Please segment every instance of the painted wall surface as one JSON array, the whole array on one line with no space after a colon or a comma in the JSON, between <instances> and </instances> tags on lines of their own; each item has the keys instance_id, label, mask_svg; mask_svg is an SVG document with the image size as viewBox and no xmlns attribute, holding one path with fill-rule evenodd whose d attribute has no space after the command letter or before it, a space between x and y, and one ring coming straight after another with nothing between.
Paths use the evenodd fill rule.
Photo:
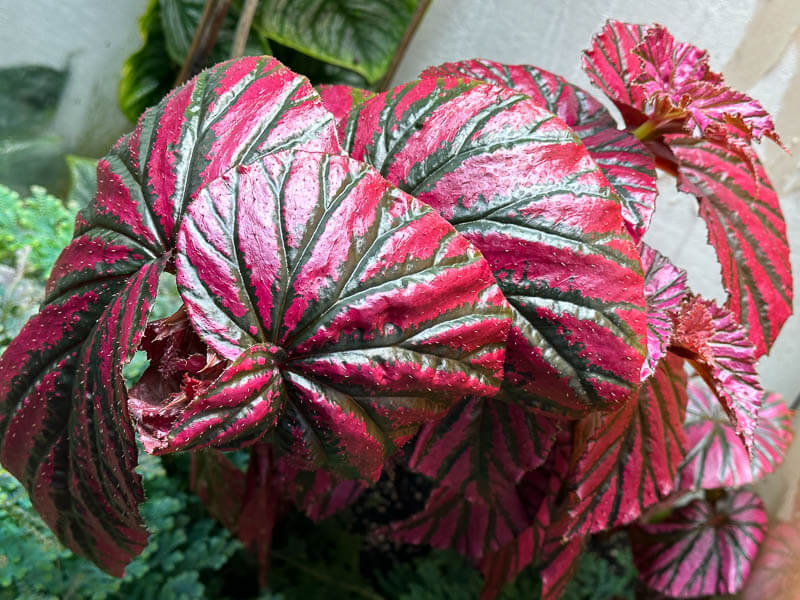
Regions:
<instances>
[{"instance_id":1,"label":"painted wall surface","mask_svg":"<svg viewBox=\"0 0 800 600\"><path fill-rule=\"evenodd\" d=\"M121 66L127 56L137 50L141 43L137 27L139 18L145 11L147 0L70 0L66 2L55 0L0 0L0 67L34 64L61 69L68 67L70 72L62 100L55 118L54 132L62 137L68 151L88 156L101 156L119 136L133 127L118 109L117 94Z\"/></svg>"},{"instance_id":2,"label":"painted wall surface","mask_svg":"<svg viewBox=\"0 0 800 600\"><path fill-rule=\"evenodd\" d=\"M723 72L727 82L757 98L775 117L776 126L792 156L766 141L758 148L781 201L788 227L795 281L800 281L800 81L800 0L671 0L667 2L651 0L434 0L396 73L395 84L412 79L426 66L467 58L486 58L508 63L530 63L557 73L591 92L615 111L602 94L590 84L580 67L581 52L588 47L593 34L599 31L607 18L644 23L657 22L667 27L679 41L686 41L709 50L712 69ZM653 224L645 239L689 272L689 283L695 291L724 301L725 295L720 283L720 270L713 250L706 242L706 226L697 216L696 199L676 192L673 178L665 175L659 179L660 198ZM790 318L769 355L760 361L759 368L765 388L779 392L790 402L800 393L800 294L796 294L794 315ZM782 505L785 511L796 485L800 463L800 443L795 443L783 471L767 481L762 493L773 510Z\"/></svg>"}]
</instances>

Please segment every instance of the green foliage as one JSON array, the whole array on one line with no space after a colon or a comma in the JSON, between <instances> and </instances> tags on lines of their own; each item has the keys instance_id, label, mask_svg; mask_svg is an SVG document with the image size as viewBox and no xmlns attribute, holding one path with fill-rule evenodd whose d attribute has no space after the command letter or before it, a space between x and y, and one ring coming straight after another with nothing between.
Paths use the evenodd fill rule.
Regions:
<instances>
[{"instance_id":1,"label":"green foliage","mask_svg":"<svg viewBox=\"0 0 800 600\"><path fill-rule=\"evenodd\" d=\"M48 194L44 188L36 186L32 187L30 196L24 198L9 188L0 185L0 263L15 265L17 251L30 247L24 274L40 279L45 278L62 249L69 243L72 235L74 216L78 206L74 204L64 205L61 200Z\"/></svg>"},{"instance_id":2,"label":"green foliage","mask_svg":"<svg viewBox=\"0 0 800 600\"><path fill-rule=\"evenodd\" d=\"M96 170L97 164L97 159L82 157L68 154L65 158L69 172L70 186L67 196L67 205L75 206L83 209L94 196L97 186Z\"/></svg>"},{"instance_id":3,"label":"green foliage","mask_svg":"<svg viewBox=\"0 0 800 600\"><path fill-rule=\"evenodd\" d=\"M127 59L123 65L118 95L122 111L130 121L135 121L146 108L157 103L172 87L188 52L195 31L199 23L203 10L204 0L151 0L138 25L143 42L142 47ZM234 2L226 17L208 61L208 65L225 60L230 56L234 33L240 12L240 3ZM270 52L269 45L257 32L252 31L245 48L245 55L257 55Z\"/></svg>"},{"instance_id":4,"label":"green foliage","mask_svg":"<svg viewBox=\"0 0 800 600\"><path fill-rule=\"evenodd\" d=\"M633 563L633 558L626 536L623 532L616 538L612 538L612 543L598 549L593 548L583 553L580 559L577 571L569 583L562 600L592 600L608 598L634 600L634 591L637 579L637 571Z\"/></svg>"},{"instance_id":5,"label":"green foliage","mask_svg":"<svg viewBox=\"0 0 800 600\"><path fill-rule=\"evenodd\" d=\"M35 513L23 488L7 472L0 470L0 588L0 600L23 598L83 598L95 600L120 598L135 600L163 599L194 600L206 597L203 573L218 570L241 545L225 530L205 514L196 497L187 493L177 480L167 477L160 459L141 453L139 470L142 475L148 499L142 506L142 512L151 533L150 542L142 554L130 564L123 579L116 579L102 572L90 563L64 549Z\"/></svg>"},{"instance_id":6,"label":"green foliage","mask_svg":"<svg viewBox=\"0 0 800 600\"><path fill-rule=\"evenodd\" d=\"M318 60L351 70L359 74L371 85L376 84L386 71L418 3L418 0L374 0L370 2L347 0L272 0L263 3L258 20L258 25L266 36L273 40Z\"/></svg>"}]
</instances>

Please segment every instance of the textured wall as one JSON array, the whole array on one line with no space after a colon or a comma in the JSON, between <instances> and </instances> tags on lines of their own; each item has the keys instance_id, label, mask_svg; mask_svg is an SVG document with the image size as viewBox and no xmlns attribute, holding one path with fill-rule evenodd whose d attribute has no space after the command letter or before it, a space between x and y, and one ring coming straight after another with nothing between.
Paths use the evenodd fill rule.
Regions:
<instances>
[{"instance_id":1,"label":"textured wall","mask_svg":"<svg viewBox=\"0 0 800 600\"><path fill-rule=\"evenodd\" d=\"M0 67L28 64L44 65L59 69L69 66L70 75L56 118L55 129L70 151L90 156L103 155L117 137L132 127L119 110L116 96L120 70L124 59L141 45L137 27L139 17L145 9L148 0L71 0L64 2L53 0L0 0Z\"/></svg>"}]
</instances>

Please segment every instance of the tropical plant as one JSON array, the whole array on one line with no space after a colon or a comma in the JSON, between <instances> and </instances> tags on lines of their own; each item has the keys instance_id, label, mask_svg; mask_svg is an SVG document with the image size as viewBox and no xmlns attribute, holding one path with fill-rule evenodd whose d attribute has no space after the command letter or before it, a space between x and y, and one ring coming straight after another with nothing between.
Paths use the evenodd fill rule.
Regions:
<instances>
[{"instance_id":1,"label":"tropical plant","mask_svg":"<svg viewBox=\"0 0 800 600\"><path fill-rule=\"evenodd\" d=\"M74 237L55 262L42 307L0 358L0 461L28 489L34 507L64 544L118 577L148 539L138 506L143 500L135 434L149 454L192 453L191 484L210 512L237 535L266 571L274 529L290 505L317 521L353 505L372 516L360 524L369 543L423 544L456 550L484 572L484 597L492 597L527 564L538 565L544 599L562 595L591 534L627 527L642 581L660 594L688 597L735 593L744 584L767 526L763 503L744 486L774 469L791 439L791 413L779 398L760 389L755 364L773 343L793 304L786 228L776 196L751 143L765 136L779 142L770 118L756 101L727 87L709 67L705 51L675 41L663 27L608 22L583 59L588 74L621 110L625 129L589 93L542 69L475 60L430 67L416 80L383 93L311 84L271 57L248 57L218 64L167 95L97 165L97 193L76 218ZM721 263L728 299L724 307L690 292L684 272L641 240L656 206L655 167L676 175L680 189L694 195ZM375 488L409 470L423 478L418 506L387 512ZM175 274L183 305L169 317L147 322L163 272ZM150 362L137 383L127 390L121 372L141 345ZM250 450L246 471L237 467L242 447Z\"/></svg>"}]
</instances>

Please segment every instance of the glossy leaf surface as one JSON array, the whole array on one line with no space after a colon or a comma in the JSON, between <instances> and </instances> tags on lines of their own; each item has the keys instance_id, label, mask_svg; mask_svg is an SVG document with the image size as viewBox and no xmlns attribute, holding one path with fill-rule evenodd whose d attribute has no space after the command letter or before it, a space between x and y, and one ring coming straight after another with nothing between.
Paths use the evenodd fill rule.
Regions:
<instances>
[{"instance_id":1,"label":"glossy leaf surface","mask_svg":"<svg viewBox=\"0 0 800 600\"><path fill-rule=\"evenodd\" d=\"M270 59L247 59L224 64L202 73L145 114L133 132L121 139L97 167L97 195L77 217L74 240L60 255L48 284L45 303L0 358L0 461L26 485L36 509L68 548L87 557L107 571L119 575L130 558L142 550L146 535L136 508L143 498L139 476L135 473L136 451L120 369L135 353L157 290L158 277L170 258L176 226L190 197L201 185L232 165L278 147L302 146L337 151L334 125L307 81Z\"/></svg>"},{"instance_id":2,"label":"glossy leaf surface","mask_svg":"<svg viewBox=\"0 0 800 600\"><path fill-rule=\"evenodd\" d=\"M614 119L603 105L582 89L568 82L559 76L531 65L506 65L492 61L475 59L432 67L422 72L421 77L437 77L450 76L472 78L513 89L528 96L564 121L581 138L590 154L622 200L622 214L628 228L635 241L639 241L649 225L654 210L657 193L654 159L649 150L629 132L619 130Z\"/></svg>"},{"instance_id":3,"label":"glossy leaf surface","mask_svg":"<svg viewBox=\"0 0 800 600\"><path fill-rule=\"evenodd\" d=\"M417 439L413 454L409 462L411 468L430 477L448 487L456 489L470 501L481 499L491 501L496 491L515 487L524 473L540 466L545 460L559 428L557 422L545 416L526 411L520 406L493 400L495 399L465 398L450 410L441 421L425 425Z\"/></svg>"},{"instance_id":4,"label":"glossy leaf surface","mask_svg":"<svg viewBox=\"0 0 800 600\"><path fill-rule=\"evenodd\" d=\"M740 590L746 581L767 528L767 516L762 501L753 492L740 490L713 504L704 500L696 500L685 506L677 509L665 520L656 524L643 525L632 538L634 562L645 584L658 592L677 598L733 594Z\"/></svg>"},{"instance_id":5,"label":"glossy leaf surface","mask_svg":"<svg viewBox=\"0 0 800 600\"><path fill-rule=\"evenodd\" d=\"M265 34L279 43L321 60L355 71L361 75L371 84L376 83L387 69L417 4L417 0L379 0L367 3L336 0L275 0L264 4L261 8L258 24Z\"/></svg>"},{"instance_id":6,"label":"glossy leaf surface","mask_svg":"<svg viewBox=\"0 0 800 600\"><path fill-rule=\"evenodd\" d=\"M709 241L715 250L722 269L722 282L728 294L726 306L746 328L759 357L768 351L792 311L793 283L785 222L777 196L757 156L748 148L744 157L738 152L715 142L705 141L698 142L682 136L667 136L669 145L677 160L679 189L698 198L700 215L708 227Z\"/></svg>"},{"instance_id":7,"label":"glossy leaf surface","mask_svg":"<svg viewBox=\"0 0 800 600\"><path fill-rule=\"evenodd\" d=\"M687 358L718 398L748 451L752 452L754 431L756 427L762 392L755 366L756 362L753 347L745 332L729 311L716 305L714 301L695 297L682 305L680 312L674 314L675 328L670 350Z\"/></svg>"},{"instance_id":8,"label":"glossy leaf surface","mask_svg":"<svg viewBox=\"0 0 800 600\"><path fill-rule=\"evenodd\" d=\"M343 141L345 130L350 113L353 109L376 94L372 91L341 84L329 84L327 85L318 85L316 88L326 109L334 116L340 141Z\"/></svg>"},{"instance_id":9,"label":"glossy leaf surface","mask_svg":"<svg viewBox=\"0 0 800 600\"><path fill-rule=\"evenodd\" d=\"M647 304L647 333L648 355L642 368L642 381L646 380L655 370L659 362L667 353L674 327L672 313L680 309L681 304L689 295L686 272L676 267L664 256L643 242L640 246L643 268L645 272L645 297Z\"/></svg>"},{"instance_id":10,"label":"glossy leaf surface","mask_svg":"<svg viewBox=\"0 0 800 600\"><path fill-rule=\"evenodd\" d=\"M581 144L563 122L522 94L473 80L425 78L372 98L353 111L345 136L345 146L354 157L370 163L396 185L434 207L483 252L514 311L504 389L509 398L557 415L579 416L591 410L621 404L637 386L644 353L645 322L642 275L637 251L621 220L618 199Z\"/></svg>"},{"instance_id":11,"label":"glossy leaf surface","mask_svg":"<svg viewBox=\"0 0 800 600\"><path fill-rule=\"evenodd\" d=\"M646 508L665 498L673 491L678 468L687 450L687 442L683 427L687 401L686 380L682 359L670 355L662 361L652 377L643 386L636 401L628 403L619 411L585 419L577 425L576 438L586 440L581 454L565 479L565 500L558 506L556 522L549 527L558 537L571 538L625 525L639 517Z\"/></svg>"},{"instance_id":12,"label":"glossy leaf surface","mask_svg":"<svg viewBox=\"0 0 800 600\"><path fill-rule=\"evenodd\" d=\"M230 435L249 442L270 431L276 414L282 443L290 455L310 468L327 465L349 476L377 479L387 452L413 435L418 427L465 394L493 395L500 385L510 309L480 254L433 210L396 189L371 168L342 156L297 152L270 155L250 166L228 172L202 191L185 217L178 242L177 280L192 323L206 343L221 356L234 362L197 404L199 410L185 413L177 423L153 423L162 450L205 446ZM239 387L238 372L246 362L254 393ZM261 406L269 418L253 418Z\"/></svg>"}]
</instances>

